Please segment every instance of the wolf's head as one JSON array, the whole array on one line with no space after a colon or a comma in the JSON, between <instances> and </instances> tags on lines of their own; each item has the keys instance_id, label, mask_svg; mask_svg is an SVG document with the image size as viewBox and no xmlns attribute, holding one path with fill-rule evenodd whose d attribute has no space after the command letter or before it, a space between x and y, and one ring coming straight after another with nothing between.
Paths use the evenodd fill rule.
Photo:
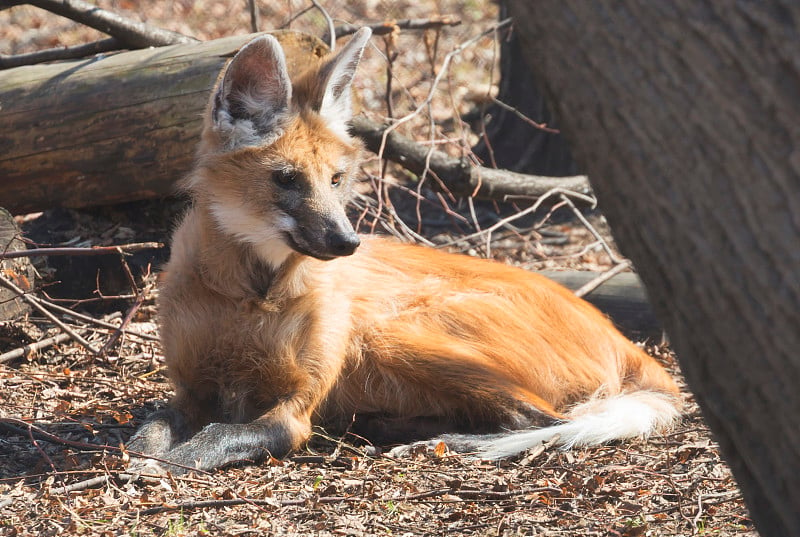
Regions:
<instances>
[{"instance_id":1,"label":"wolf's head","mask_svg":"<svg viewBox=\"0 0 800 537\"><path fill-rule=\"evenodd\" d=\"M347 133L347 124L352 117L351 84L363 51L372 32L364 27L337 54L292 80L288 71L284 53L276 38L268 35L256 38L241 49L223 71L212 95L206 117L204 135L198 153L198 167L187 182L189 190L208 207L217 227L235 240L248 244L272 267L277 268L294 252L325 260L352 254L359 245L359 239L346 216L345 208L361 148Z\"/></svg>"}]
</instances>

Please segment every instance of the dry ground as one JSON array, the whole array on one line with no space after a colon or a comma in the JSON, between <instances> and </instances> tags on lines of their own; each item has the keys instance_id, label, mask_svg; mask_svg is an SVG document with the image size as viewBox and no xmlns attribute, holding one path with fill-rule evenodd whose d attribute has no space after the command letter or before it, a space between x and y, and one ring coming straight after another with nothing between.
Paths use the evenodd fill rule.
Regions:
<instances>
[{"instance_id":1,"label":"dry ground","mask_svg":"<svg viewBox=\"0 0 800 537\"><path fill-rule=\"evenodd\" d=\"M94 265L39 263L44 283L54 279L82 280L61 293L76 299L94 299L76 306L98 318L116 310L123 317L132 314L124 335L99 358L72 341L0 365L0 535L438 535L608 535L612 536L755 535L739 492L688 391L686 420L674 432L649 440L568 452L546 450L497 464L426 452L409 461L364 455L360 440L347 435L331 437L320 430L305 450L282 461L174 478L125 480L125 455L118 449L147 414L164 403L170 392L154 322L154 277L141 277L148 264L164 257L129 259L141 300L102 300L94 290ZM435 73L450 50L493 25L497 8L480 1L399 2L365 1L324 3L336 20L358 22L454 14L464 23L442 31L435 54L420 33L402 32L392 44L376 38L357 82L364 110L378 118L386 115L386 50L400 52L391 69L395 77L392 103L396 117L410 112L427 96ZM374 228L440 244L486 228L519 209L513 206L457 202L421 189L422 199L417 205L416 183L400 170L368 161L357 212L362 232ZM516 221L494 233L456 242L450 248L535 268L568 267L599 269L610 267L609 254L587 229L576 224L568 207ZM32 239L53 244L94 245L165 239L180 202L145 203L87 211L55 211L17 218ZM476 141L475 135L453 120L483 98L496 80L494 42L488 37L458 55L431 105L405 132L423 140L429 139L428 118L433 117L439 147L458 155ZM101 6L205 39L249 31L245 1L99 1ZM0 53L17 53L96 39L101 35L25 6L0 13ZM59 331L44 319L32 314L27 320L0 324L0 354ZM261 2L262 30L284 25L307 6L298 0L272 3ZM313 10L292 21L291 27L321 35L324 20ZM675 361L666 346L647 346L680 380ZM85 335L95 347L107 345L115 330L88 329ZM379 214L377 198L388 190L398 214L387 214L384 196ZM609 235L601 216L594 212L589 218L604 237Z\"/></svg>"}]
</instances>

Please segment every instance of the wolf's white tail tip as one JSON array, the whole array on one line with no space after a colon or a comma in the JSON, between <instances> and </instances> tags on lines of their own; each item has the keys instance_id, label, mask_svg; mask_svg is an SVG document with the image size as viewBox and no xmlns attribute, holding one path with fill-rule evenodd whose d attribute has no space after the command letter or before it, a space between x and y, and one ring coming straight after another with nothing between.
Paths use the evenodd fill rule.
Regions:
<instances>
[{"instance_id":1,"label":"wolf's white tail tip","mask_svg":"<svg viewBox=\"0 0 800 537\"><path fill-rule=\"evenodd\" d=\"M549 440L555 435L559 434L558 444L567 449L580 446L596 445L619 439L638 437L646 437L653 433L667 428L679 418L680 413L673 396L653 391L637 391L609 397L594 398L572 409L569 413L569 421L556 425L539 429L512 432L507 435L495 435L478 442L475 447L479 457L487 459L498 459L511 456L529 449Z\"/></svg>"}]
</instances>

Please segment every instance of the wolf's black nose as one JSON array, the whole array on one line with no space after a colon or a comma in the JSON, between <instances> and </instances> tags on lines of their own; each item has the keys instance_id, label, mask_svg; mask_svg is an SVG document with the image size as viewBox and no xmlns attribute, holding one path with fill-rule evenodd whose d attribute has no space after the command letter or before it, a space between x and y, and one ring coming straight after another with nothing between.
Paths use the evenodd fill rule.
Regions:
<instances>
[{"instance_id":1,"label":"wolf's black nose","mask_svg":"<svg viewBox=\"0 0 800 537\"><path fill-rule=\"evenodd\" d=\"M360 240L357 234L353 232L345 232L341 233L335 233L330 236L329 243L331 253L338 256L345 256L353 254L360 244Z\"/></svg>"}]
</instances>

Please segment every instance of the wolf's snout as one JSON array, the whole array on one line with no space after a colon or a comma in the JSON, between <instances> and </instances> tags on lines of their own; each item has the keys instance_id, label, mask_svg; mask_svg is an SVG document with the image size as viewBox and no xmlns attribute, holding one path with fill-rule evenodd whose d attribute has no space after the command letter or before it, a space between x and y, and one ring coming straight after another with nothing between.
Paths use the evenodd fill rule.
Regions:
<instances>
[{"instance_id":1,"label":"wolf's snout","mask_svg":"<svg viewBox=\"0 0 800 537\"><path fill-rule=\"evenodd\" d=\"M353 254L360 244L360 239L355 232L338 232L331 234L328 238L328 244L330 252L334 255L339 256L347 256Z\"/></svg>"}]
</instances>

